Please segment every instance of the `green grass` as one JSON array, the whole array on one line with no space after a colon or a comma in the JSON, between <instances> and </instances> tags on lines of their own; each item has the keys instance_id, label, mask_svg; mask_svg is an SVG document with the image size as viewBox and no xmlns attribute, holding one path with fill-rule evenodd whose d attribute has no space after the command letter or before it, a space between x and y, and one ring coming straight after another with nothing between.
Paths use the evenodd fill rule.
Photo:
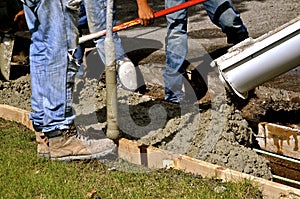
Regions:
<instances>
[{"instance_id":1,"label":"green grass","mask_svg":"<svg viewBox=\"0 0 300 199\"><path fill-rule=\"evenodd\" d=\"M114 163L107 163L94 160L89 161L59 162L37 157L34 133L21 125L0 119L0 198L10 199L25 198L56 198L148 198L189 198L212 199L216 198L231 199L262 198L262 194L257 185L247 179L239 182L223 182L219 180L211 178L204 178L172 169L164 169L152 171L135 166L125 162L117 159ZM113 169L112 165L118 166L124 170Z\"/></svg>"}]
</instances>

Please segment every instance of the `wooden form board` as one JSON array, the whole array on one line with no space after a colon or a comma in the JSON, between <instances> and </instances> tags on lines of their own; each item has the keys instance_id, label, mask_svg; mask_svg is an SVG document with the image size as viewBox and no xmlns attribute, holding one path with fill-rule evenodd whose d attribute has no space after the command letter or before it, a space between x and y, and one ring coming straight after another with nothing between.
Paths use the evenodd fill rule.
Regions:
<instances>
[{"instance_id":1,"label":"wooden form board","mask_svg":"<svg viewBox=\"0 0 300 199\"><path fill-rule=\"evenodd\" d=\"M204 177L213 177L228 181L233 181L245 179L250 179L258 183L266 199L300 198L300 189L298 189L260 178L226 168L186 156L173 153L150 146L144 146L136 142L122 138L119 140L118 149L118 153L119 157L132 163L158 169L161 168L169 167L191 173L200 175ZM0 117L9 120L21 123L30 129L33 130L29 117L30 112L17 108L6 105L0 105Z\"/></svg>"},{"instance_id":2,"label":"wooden form board","mask_svg":"<svg viewBox=\"0 0 300 199\"><path fill-rule=\"evenodd\" d=\"M257 139L261 148L261 149L290 157L297 159L300 159L300 148L299 144L300 136L300 131L298 128L294 127L289 127L272 123L262 122L258 124L258 130Z\"/></svg>"},{"instance_id":3,"label":"wooden form board","mask_svg":"<svg viewBox=\"0 0 300 199\"><path fill-rule=\"evenodd\" d=\"M14 107L7 105L0 104L0 117L6 120L13 121L17 122L22 124L31 130L33 130L33 127L31 121L29 120L29 116L30 112L25 110Z\"/></svg>"},{"instance_id":4,"label":"wooden form board","mask_svg":"<svg viewBox=\"0 0 300 199\"><path fill-rule=\"evenodd\" d=\"M161 168L170 167L186 172L200 175L204 177L213 177L227 181L237 181L245 179L249 179L255 181L260 187L263 193L264 197L269 199L288 198L300 198L300 190L295 188L284 185L274 182L236 171L193 158L187 156L175 154L150 146L149 147L143 146L135 141L124 139L120 139L119 144L118 153L119 157L133 163L146 166L157 169Z\"/></svg>"}]
</instances>

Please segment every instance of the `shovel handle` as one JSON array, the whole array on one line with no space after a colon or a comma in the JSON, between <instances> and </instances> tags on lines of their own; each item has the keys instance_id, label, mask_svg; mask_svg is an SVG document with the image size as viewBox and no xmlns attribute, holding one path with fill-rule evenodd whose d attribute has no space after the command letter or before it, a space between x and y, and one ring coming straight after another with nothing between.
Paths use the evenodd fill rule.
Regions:
<instances>
[{"instance_id":1,"label":"shovel handle","mask_svg":"<svg viewBox=\"0 0 300 199\"><path fill-rule=\"evenodd\" d=\"M189 0L189 1L163 10L158 11L154 13L154 17L155 19L166 15L180 10L183 9L184 9L204 2L208 0ZM118 25L113 27L113 32L118 32L116 31L124 30L128 28L133 26L138 25L141 23L141 19L139 18L137 18L132 20ZM102 30L102 31L97 32L86 35L79 38L79 44L83 43L90 40L102 37L102 36L106 35L106 30Z\"/></svg>"},{"instance_id":2,"label":"shovel handle","mask_svg":"<svg viewBox=\"0 0 300 199\"><path fill-rule=\"evenodd\" d=\"M208 0L189 0L184 3L168 8L167 8L163 10L158 11L154 13L154 18L158 18L174 12L190 7L198 4L203 3Z\"/></svg>"}]
</instances>

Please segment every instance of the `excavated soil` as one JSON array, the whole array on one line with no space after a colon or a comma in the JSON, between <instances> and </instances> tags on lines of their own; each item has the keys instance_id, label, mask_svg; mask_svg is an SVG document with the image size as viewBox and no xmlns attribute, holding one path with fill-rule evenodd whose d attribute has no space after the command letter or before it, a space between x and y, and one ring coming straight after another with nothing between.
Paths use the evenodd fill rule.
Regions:
<instances>
[{"instance_id":1,"label":"excavated soil","mask_svg":"<svg viewBox=\"0 0 300 199\"><path fill-rule=\"evenodd\" d=\"M225 90L214 71L209 67L209 62L225 53L230 46L226 44L226 37L220 30L211 23L200 5L189 9L189 36L192 43L190 53L198 59L187 59L189 68L195 70L190 75L185 88L191 92L190 101L178 104L168 103L163 100L163 87L161 72L164 66L164 42L160 38L164 37L165 23L165 18L158 19L153 26L146 28L137 27L120 33L123 39L124 47L129 56L138 67L146 84L146 90L144 95L118 88L118 114L121 136L148 145L152 145L172 152L186 155L256 176L268 179L272 179L269 161L251 149L258 146L255 137L258 122L264 121L285 124L300 124L299 112L300 108L300 66L250 91L248 99L243 100ZM88 48L86 59L87 68L84 79L77 79L74 97L74 105L77 115L76 123L93 133L105 133L106 121L106 96L104 66L94 48ZM300 5L298 0L268 0L258 1L250 0L244 1L234 0L235 5L247 27L251 37L256 38L280 26L298 16L300 12ZM0 102L31 111L30 102L30 74L19 74L14 71L14 79L10 81L0 80ZM123 22L133 19L136 15L135 4L133 0L128 1L118 0L118 10L119 22ZM150 2L156 10L164 9L163 1L154 0ZM153 31L154 35L144 36ZM196 103L189 102L197 99ZM196 78L192 78L196 72ZM155 30L160 30L155 34ZM148 43L152 47L147 47Z\"/></svg>"}]
</instances>

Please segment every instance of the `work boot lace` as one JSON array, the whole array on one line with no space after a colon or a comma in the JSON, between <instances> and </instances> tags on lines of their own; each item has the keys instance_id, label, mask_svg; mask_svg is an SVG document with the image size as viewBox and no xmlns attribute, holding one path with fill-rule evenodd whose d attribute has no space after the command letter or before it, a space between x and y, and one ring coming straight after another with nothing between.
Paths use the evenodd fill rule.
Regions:
<instances>
[{"instance_id":1,"label":"work boot lace","mask_svg":"<svg viewBox=\"0 0 300 199\"><path fill-rule=\"evenodd\" d=\"M75 125L71 125L69 129L67 129L61 130L62 135L65 139L69 138L73 136L79 140L83 141L84 142L89 143L91 140L86 136L79 133ZM84 130L78 127L80 132Z\"/></svg>"},{"instance_id":2,"label":"work boot lace","mask_svg":"<svg viewBox=\"0 0 300 199\"><path fill-rule=\"evenodd\" d=\"M77 136L76 137L78 136L77 130L75 125L71 125L69 129L65 129L61 130L62 136L66 138L73 136Z\"/></svg>"}]
</instances>

